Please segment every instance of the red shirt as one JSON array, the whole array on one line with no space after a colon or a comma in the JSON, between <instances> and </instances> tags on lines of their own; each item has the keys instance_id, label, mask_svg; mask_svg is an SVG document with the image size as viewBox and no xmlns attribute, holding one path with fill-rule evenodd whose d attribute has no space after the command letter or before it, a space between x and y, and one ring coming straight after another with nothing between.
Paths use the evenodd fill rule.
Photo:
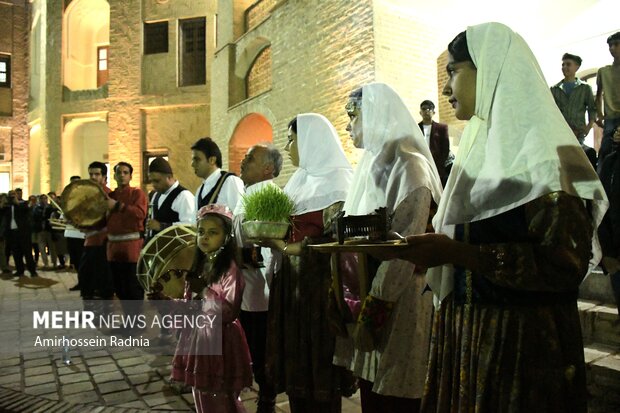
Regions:
<instances>
[{"instance_id":1,"label":"red shirt","mask_svg":"<svg viewBox=\"0 0 620 413\"><path fill-rule=\"evenodd\" d=\"M109 194L110 198L119 201L119 205L114 210L109 213L107 224L108 233L111 237L108 242L107 247L107 255L108 261L119 262L137 262L143 243L143 238L133 240L117 241L112 240L113 236L134 233L140 233L144 231L144 221L147 214L148 204L146 195L141 189L128 186L124 188L118 188Z\"/></svg>"}]
</instances>

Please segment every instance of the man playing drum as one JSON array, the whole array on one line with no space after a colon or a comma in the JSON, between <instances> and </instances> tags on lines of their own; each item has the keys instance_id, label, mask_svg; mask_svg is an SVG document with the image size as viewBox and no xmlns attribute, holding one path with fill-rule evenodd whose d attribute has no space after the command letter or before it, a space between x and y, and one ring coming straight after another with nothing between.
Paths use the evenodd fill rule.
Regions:
<instances>
[{"instance_id":1,"label":"man playing drum","mask_svg":"<svg viewBox=\"0 0 620 413\"><path fill-rule=\"evenodd\" d=\"M195 224L196 214L194 195L180 184L173 176L173 172L169 162L162 157L157 157L150 163L148 171L148 177L156 193L151 202L152 210L146 225L149 239L164 229L176 224Z\"/></svg>"},{"instance_id":2,"label":"man playing drum","mask_svg":"<svg viewBox=\"0 0 620 413\"><path fill-rule=\"evenodd\" d=\"M114 168L114 178L119 186L109 194L107 223L108 233L107 255L114 282L116 293L120 300L143 300L144 290L140 285L136 276L136 268L143 241L141 234L144 230L144 222L147 212L147 196L140 188L129 186L132 177L133 167L128 162L119 162Z\"/></svg>"},{"instance_id":3,"label":"man playing drum","mask_svg":"<svg viewBox=\"0 0 620 413\"><path fill-rule=\"evenodd\" d=\"M114 292L106 254L107 229L103 226L102 228L93 228L85 232L84 248L78 271L78 282L80 286L81 295L84 300L88 300L94 298L95 294L101 298L106 299L113 299ZM94 161L88 166L89 180L101 186L106 195L112 191L107 187L107 167L104 162Z\"/></svg>"}]
</instances>

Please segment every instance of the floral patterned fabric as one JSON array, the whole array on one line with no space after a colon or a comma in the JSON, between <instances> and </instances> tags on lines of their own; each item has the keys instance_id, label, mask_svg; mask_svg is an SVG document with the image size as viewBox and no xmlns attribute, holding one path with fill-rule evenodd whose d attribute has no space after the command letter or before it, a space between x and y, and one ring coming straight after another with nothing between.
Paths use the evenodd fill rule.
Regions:
<instances>
[{"instance_id":1,"label":"floral patterned fabric","mask_svg":"<svg viewBox=\"0 0 620 413\"><path fill-rule=\"evenodd\" d=\"M275 274L271 288L268 326L266 371L267 379L275 385L278 392L286 392L290 399L294 399L297 407L307 411L332 412L340 412L340 370L332 364L335 337L329 333L328 294L331 280L330 255L315 252L309 248L304 248L301 256L283 255L282 269ZM322 211L316 211L292 217L293 231L289 243L296 242L313 243L328 242L332 239L325 238L324 231L329 232L330 225L328 216L332 216L339 209L330 207Z\"/></svg>"},{"instance_id":2,"label":"floral patterned fabric","mask_svg":"<svg viewBox=\"0 0 620 413\"><path fill-rule=\"evenodd\" d=\"M461 268L455 268L455 291L443 301L434 321L429 366L422 406L422 412L587 412L586 380L582 338L576 302L578 286L587 272L593 229L587 209L582 200L557 191L541 197L523 206L494 217L469 224L469 243L480 245L480 270L471 275L471 303L467 303L466 272Z\"/></svg>"}]
</instances>

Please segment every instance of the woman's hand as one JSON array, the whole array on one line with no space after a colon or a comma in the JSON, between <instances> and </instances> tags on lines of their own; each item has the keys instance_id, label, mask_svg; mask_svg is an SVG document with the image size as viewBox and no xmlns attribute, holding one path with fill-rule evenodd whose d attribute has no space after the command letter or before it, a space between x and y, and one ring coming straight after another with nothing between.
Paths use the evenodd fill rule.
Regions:
<instances>
[{"instance_id":1,"label":"woman's hand","mask_svg":"<svg viewBox=\"0 0 620 413\"><path fill-rule=\"evenodd\" d=\"M402 259L410 262L414 264L419 268L427 268L450 263L460 263L461 243L453 240L444 234L427 233L419 235L411 235L404 238L408 245L403 247L393 248L386 248L379 251L372 251L370 254L382 260Z\"/></svg>"}]
</instances>

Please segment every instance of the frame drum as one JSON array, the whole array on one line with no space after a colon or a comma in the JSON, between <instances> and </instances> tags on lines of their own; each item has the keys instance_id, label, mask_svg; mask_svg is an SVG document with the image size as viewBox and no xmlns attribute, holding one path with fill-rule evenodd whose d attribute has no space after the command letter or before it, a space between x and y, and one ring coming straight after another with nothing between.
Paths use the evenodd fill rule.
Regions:
<instances>
[{"instance_id":1,"label":"frame drum","mask_svg":"<svg viewBox=\"0 0 620 413\"><path fill-rule=\"evenodd\" d=\"M141 251L137 267L137 278L145 291L160 291L164 294L173 298L183 298L185 276L192 266L196 243L196 228L189 225L174 225L163 230L154 236Z\"/></svg>"},{"instance_id":2,"label":"frame drum","mask_svg":"<svg viewBox=\"0 0 620 413\"><path fill-rule=\"evenodd\" d=\"M61 205L64 218L75 226L87 228L94 228L100 226L104 226L104 222L108 211L108 197L100 185L86 179L82 179L73 182L66 186L63 190L61 198Z\"/></svg>"}]
</instances>

